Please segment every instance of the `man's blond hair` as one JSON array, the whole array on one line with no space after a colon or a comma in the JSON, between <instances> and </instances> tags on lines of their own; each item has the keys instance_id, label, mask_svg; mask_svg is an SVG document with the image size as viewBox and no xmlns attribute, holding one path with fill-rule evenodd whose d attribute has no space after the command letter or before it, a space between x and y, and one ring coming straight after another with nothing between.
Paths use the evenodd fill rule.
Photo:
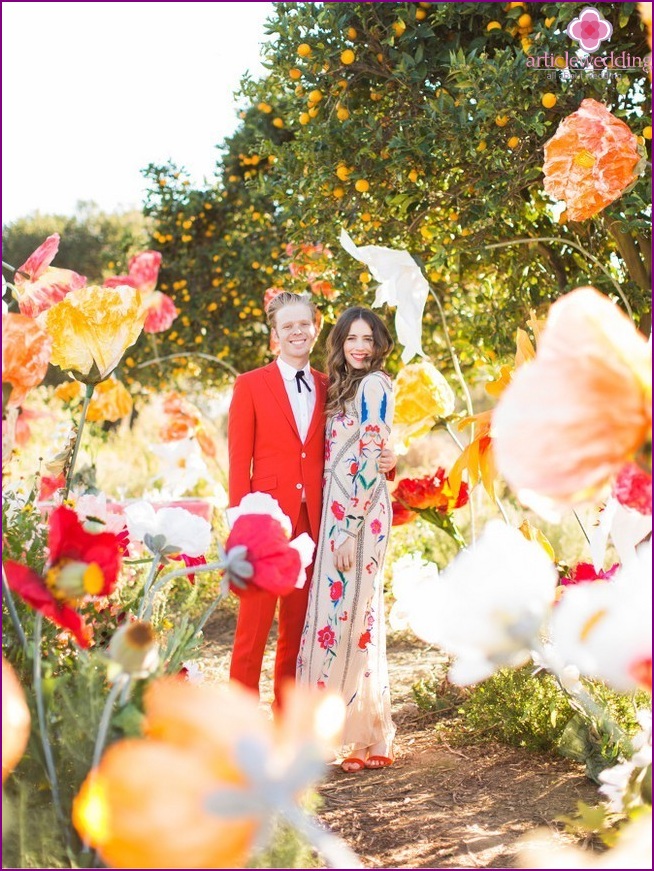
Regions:
<instances>
[{"instance_id":1,"label":"man's blond hair","mask_svg":"<svg viewBox=\"0 0 654 871\"><path fill-rule=\"evenodd\" d=\"M276 317L278 312L283 308L289 305L300 304L304 304L310 309L312 318L314 321L317 313L317 308L314 302L305 294L298 294L288 291L283 291L276 295L267 306L266 313L268 324L271 329L276 329Z\"/></svg>"}]
</instances>

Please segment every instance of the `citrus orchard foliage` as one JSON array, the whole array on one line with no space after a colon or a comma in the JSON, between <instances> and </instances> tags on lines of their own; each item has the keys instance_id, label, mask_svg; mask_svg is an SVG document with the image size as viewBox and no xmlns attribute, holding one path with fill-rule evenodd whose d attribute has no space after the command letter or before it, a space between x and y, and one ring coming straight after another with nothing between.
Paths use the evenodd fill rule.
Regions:
<instances>
[{"instance_id":1,"label":"citrus orchard foliage","mask_svg":"<svg viewBox=\"0 0 654 871\"><path fill-rule=\"evenodd\" d=\"M615 297L615 279L638 317L649 314L649 266L644 253L649 247L648 179L641 175L631 190L590 221L572 222L543 190L543 146L586 97L602 103L637 136L640 149L650 148L649 84L644 70L611 69L608 76L533 68L534 56L574 54L575 46L565 34L566 26L583 7L582 3L382 3L279 3L267 29L272 37L264 48L269 74L262 82L244 81L241 96L248 101L239 131L227 142L213 187L194 192L172 167L153 167L148 211L158 222L153 243L163 252L166 289L183 313L166 340L165 352L204 351L240 371L266 360L268 345L261 300L267 286L307 289L306 273L290 274L287 244L328 247L333 255L324 262L327 293L313 290L328 319L353 301L371 304L374 298L370 275L340 249L336 240L344 226L356 242L406 248L418 258L443 302L451 337L464 365L493 360L493 350L510 353L516 327L571 287L591 282ZM635 4L602 4L602 12L614 27L609 50L644 59L650 49ZM433 303L425 318L424 347L441 369L450 366L441 322ZM495 243L528 238L536 242L489 249ZM203 361L202 374L222 375L219 363L209 373Z\"/></svg>"}]
</instances>

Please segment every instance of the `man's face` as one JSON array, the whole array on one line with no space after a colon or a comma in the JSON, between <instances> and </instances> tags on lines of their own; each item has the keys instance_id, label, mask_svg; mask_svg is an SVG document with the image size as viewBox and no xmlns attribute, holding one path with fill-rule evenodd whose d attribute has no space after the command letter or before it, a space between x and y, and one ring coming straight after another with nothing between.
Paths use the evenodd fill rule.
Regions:
<instances>
[{"instance_id":1,"label":"man's face","mask_svg":"<svg viewBox=\"0 0 654 871\"><path fill-rule=\"evenodd\" d=\"M273 332L279 342L280 350L280 358L285 362L298 369L303 368L308 362L310 353L316 338L317 332L311 309L303 303L295 303L283 307L277 312Z\"/></svg>"}]
</instances>

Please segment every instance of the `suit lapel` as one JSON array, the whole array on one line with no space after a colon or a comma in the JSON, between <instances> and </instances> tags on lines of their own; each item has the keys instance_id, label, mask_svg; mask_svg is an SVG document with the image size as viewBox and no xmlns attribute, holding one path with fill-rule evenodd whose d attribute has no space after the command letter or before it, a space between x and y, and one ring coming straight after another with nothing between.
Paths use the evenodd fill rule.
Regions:
<instances>
[{"instance_id":1,"label":"suit lapel","mask_svg":"<svg viewBox=\"0 0 654 871\"><path fill-rule=\"evenodd\" d=\"M319 425L324 425L324 413L327 390L323 375L312 368L312 373L314 377L314 384L316 388L316 401L312 417L307 434L306 443L311 439Z\"/></svg>"},{"instance_id":2,"label":"suit lapel","mask_svg":"<svg viewBox=\"0 0 654 871\"><path fill-rule=\"evenodd\" d=\"M265 378L268 389L280 407L293 430L299 438L299 434L282 375L277 365L274 361L262 370Z\"/></svg>"}]
</instances>

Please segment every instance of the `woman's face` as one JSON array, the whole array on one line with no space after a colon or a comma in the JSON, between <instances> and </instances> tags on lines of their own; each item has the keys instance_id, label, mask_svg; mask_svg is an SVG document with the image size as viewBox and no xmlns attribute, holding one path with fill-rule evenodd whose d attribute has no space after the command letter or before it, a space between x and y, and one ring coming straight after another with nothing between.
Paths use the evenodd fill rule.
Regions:
<instances>
[{"instance_id":1,"label":"woman's face","mask_svg":"<svg viewBox=\"0 0 654 871\"><path fill-rule=\"evenodd\" d=\"M350 368L357 370L368 368L369 362L374 350L374 342L372 328L362 319L358 319L351 324L349 331L345 339L343 349L345 358L347 363Z\"/></svg>"}]
</instances>

